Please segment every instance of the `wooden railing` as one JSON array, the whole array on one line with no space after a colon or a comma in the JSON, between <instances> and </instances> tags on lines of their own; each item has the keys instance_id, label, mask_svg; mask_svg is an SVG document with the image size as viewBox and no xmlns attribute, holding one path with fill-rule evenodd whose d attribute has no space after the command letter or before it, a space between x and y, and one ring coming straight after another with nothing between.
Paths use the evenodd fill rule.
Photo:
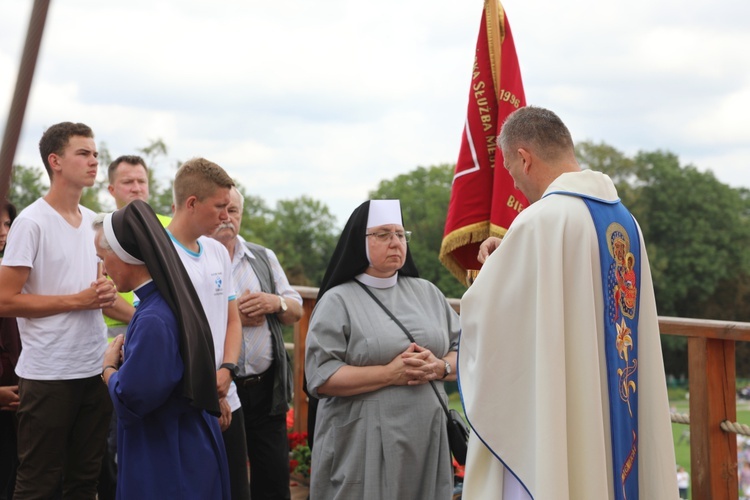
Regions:
<instances>
[{"instance_id":1,"label":"wooden railing","mask_svg":"<svg viewBox=\"0 0 750 500\"><path fill-rule=\"evenodd\" d=\"M750 341L750 323L659 317L660 334L687 337L688 347L691 470L691 497L695 500L738 500L737 440L735 434L721 430L720 425L725 420L736 422L735 341ZM315 305L318 289L298 286L297 290L303 297L303 318L295 325L293 350L294 370L294 431L307 432L307 397L302 389L304 366L304 348L312 311ZM460 299L448 299L453 308L460 313Z\"/></svg>"}]
</instances>

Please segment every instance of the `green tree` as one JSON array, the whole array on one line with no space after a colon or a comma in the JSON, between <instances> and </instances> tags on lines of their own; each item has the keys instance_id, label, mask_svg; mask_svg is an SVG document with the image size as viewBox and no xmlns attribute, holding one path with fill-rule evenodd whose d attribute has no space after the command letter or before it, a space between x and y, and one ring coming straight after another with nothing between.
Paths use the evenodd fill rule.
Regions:
<instances>
[{"instance_id":1,"label":"green tree","mask_svg":"<svg viewBox=\"0 0 750 500\"><path fill-rule=\"evenodd\" d=\"M369 193L370 199L400 199L406 229L413 231L409 247L421 277L435 284L448 297L461 297L466 289L440 262L438 257L441 244L450 196L451 186L455 165L443 164L438 166L418 167L409 173L400 175L394 179L381 181L375 191Z\"/></svg>"},{"instance_id":2,"label":"green tree","mask_svg":"<svg viewBox=\"0 0 750 500\"><path fill-rule=\"evenodd\" d=\"M748 273L748 264L745 249L750 241L750 227L743 211L747 208L741 192L718 181L712 172L700 172L693 165L680 166L677 156L671 153L656 151L638 153L635 159L638 169L639 180L643 183L637 206L631 208L641 223L649 252L660 314L685 317L705 317L700 306L706 304L717 291L720 283Z\"/></svg>"},{"instance_id":3,"label":"green tree","mask_svg":"<svg viewBox=\"0 0 750 500\"><path fill-rule=\"evenodd\" d=\"M15 205L19 212L46 193L49 184L47 174L44 168L15 165L13 169L10 188L8 195L9 201Z\"/></svg>"},{"instance_id":4,"label":"green tree","mask_svg":"<svg viewBox=\"0 0 750 500\"><path fill-rule=\"evenodd\" d=\"M170 176L169 181L165 185L157 179L156 174L162 162L168 158L168 148L165 142L160 138L150 140L149 144L141 148L136 148L136 152L143 158L148 168L149 191L150 195L149 199L149 203L156 213L167 215L172 215L172 206L173 198L172 193L174 176ZM174 165L176 170L182 162L176 161Z\"/></svg>"},{"instance_id":5,"label":"green tree","mask_svg":"<svg viewBox=\"0 0 750 500\"><path fill-rule=\"evenodd\" d=\"M265 246L270 247L276 252L276 250L267 239L269 231L270 224L273 217L273 213L268 207L265 201L261 198L257 196L247 194L246 188L238 181L235 178L235 183L238 190L244 199L242 225L240 229L240 235L248 241ZM284 256L285 261L287 256Z\"/></svg>"},{"instance_id":6,"label":"green tree","mask_svg":"<svg viewBox=\"0 0 750 500\"><path fill-rule=\"evenodd\" d=\"M267 246L275 252L291 284L307 286L319 286L337 241L336 219L325 204L306 196L294 199L278 201L275 209L262 233L255 233L263 238L251 239Z\"/></svg>"},{"instance_id":7,"label":"green tree","mask_svg":"<svg viewBox=\"0 0 750 500\"><path fill-rule=\"evenodd\" d=\"M584 141L576 144L575 148L576 156L582 168L603 172L612 179L624 204L629 207L637 203L637 198L639 183L637 174L639 169L633 159L628 157L623 153L613 147L602 142L598 144L590 141Z\"/></svg>"},{"instance_id":8,"label":"green tree","mask_svg":"<svg viewBox=\"0 0 750 500\"><path fill-rule=\"evenodd\" d=\"M161 183L157 181L154 177L151 169L149 169L149 191L150 195L149 200L149 205L153 208L156 213L171 216L172 212L173 195L172 191L173 187L173 178L169 181L165 188L161 189Z\"/></svg>"}]
</instances>

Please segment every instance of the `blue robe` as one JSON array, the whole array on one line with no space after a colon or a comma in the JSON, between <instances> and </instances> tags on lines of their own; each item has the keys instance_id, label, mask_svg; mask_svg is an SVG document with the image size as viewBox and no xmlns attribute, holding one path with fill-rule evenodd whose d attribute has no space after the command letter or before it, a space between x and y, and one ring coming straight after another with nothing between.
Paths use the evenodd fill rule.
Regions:
<instances>
[{"instance_id":1,"label":"blue robe","mask_svg":"<svg viewBox=\"0 0 750 500\"><path fill-rule=\"evenodd\" d=\"M184 368L179 348L179 331L176 319L154 283L150 282L137 290L140 303L128 327L122 367L109 378L109 390L118 418L118 466L117 499L230 499L229 481L226 455L217 418L192 406L182 394L181 384Z\"/></svg>"}]
</instances>

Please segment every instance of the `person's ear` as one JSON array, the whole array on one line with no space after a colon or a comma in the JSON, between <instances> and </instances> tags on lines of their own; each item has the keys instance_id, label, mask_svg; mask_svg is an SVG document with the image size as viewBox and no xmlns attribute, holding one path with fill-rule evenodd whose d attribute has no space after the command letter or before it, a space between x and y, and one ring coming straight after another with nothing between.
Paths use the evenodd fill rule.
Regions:
<instances>
[{"instance_id":1,"label":"person's ear","mask_svg":"<svg viewBox=\"0 0 750 500\"><path fill-rule=\"evenodd\" d=\"M531 153L527 150L523 148L518 148L518 152L522 158L523 164L523 173L527 175L532 164L532 157Z\"/></svg>"},{"instance_id":2,"label":"person's ear","mask_svg":"<svg viewBox=\"0 0 750 500\"><path fill-rule=\"evenodd\" d=\"M48 157L48 162L52 170L58 170L60 165L60 156L55 153L51 153Z\"/></svg>"}]
</instances>

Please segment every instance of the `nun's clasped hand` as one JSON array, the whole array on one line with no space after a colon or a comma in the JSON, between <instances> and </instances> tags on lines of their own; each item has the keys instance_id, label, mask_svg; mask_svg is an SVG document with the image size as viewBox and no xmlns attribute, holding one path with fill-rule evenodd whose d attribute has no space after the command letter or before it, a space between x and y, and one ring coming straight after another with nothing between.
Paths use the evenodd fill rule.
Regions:
<instances>
[{"instance_id":1,"label":"nun's clasped hand","mask_svg":"<svg viewBox=\"0 0 750 500\"><path fill-rule=\"evenodd\" d=\"M444 365L441 360L435 356L431 351L416 344L412 343L407 351L401 354L402 359L404 364L407 368L405 372L409 379L408 385L418 385L427 383L438 378L438 368Z\"/></svg>"}]
</instances>

